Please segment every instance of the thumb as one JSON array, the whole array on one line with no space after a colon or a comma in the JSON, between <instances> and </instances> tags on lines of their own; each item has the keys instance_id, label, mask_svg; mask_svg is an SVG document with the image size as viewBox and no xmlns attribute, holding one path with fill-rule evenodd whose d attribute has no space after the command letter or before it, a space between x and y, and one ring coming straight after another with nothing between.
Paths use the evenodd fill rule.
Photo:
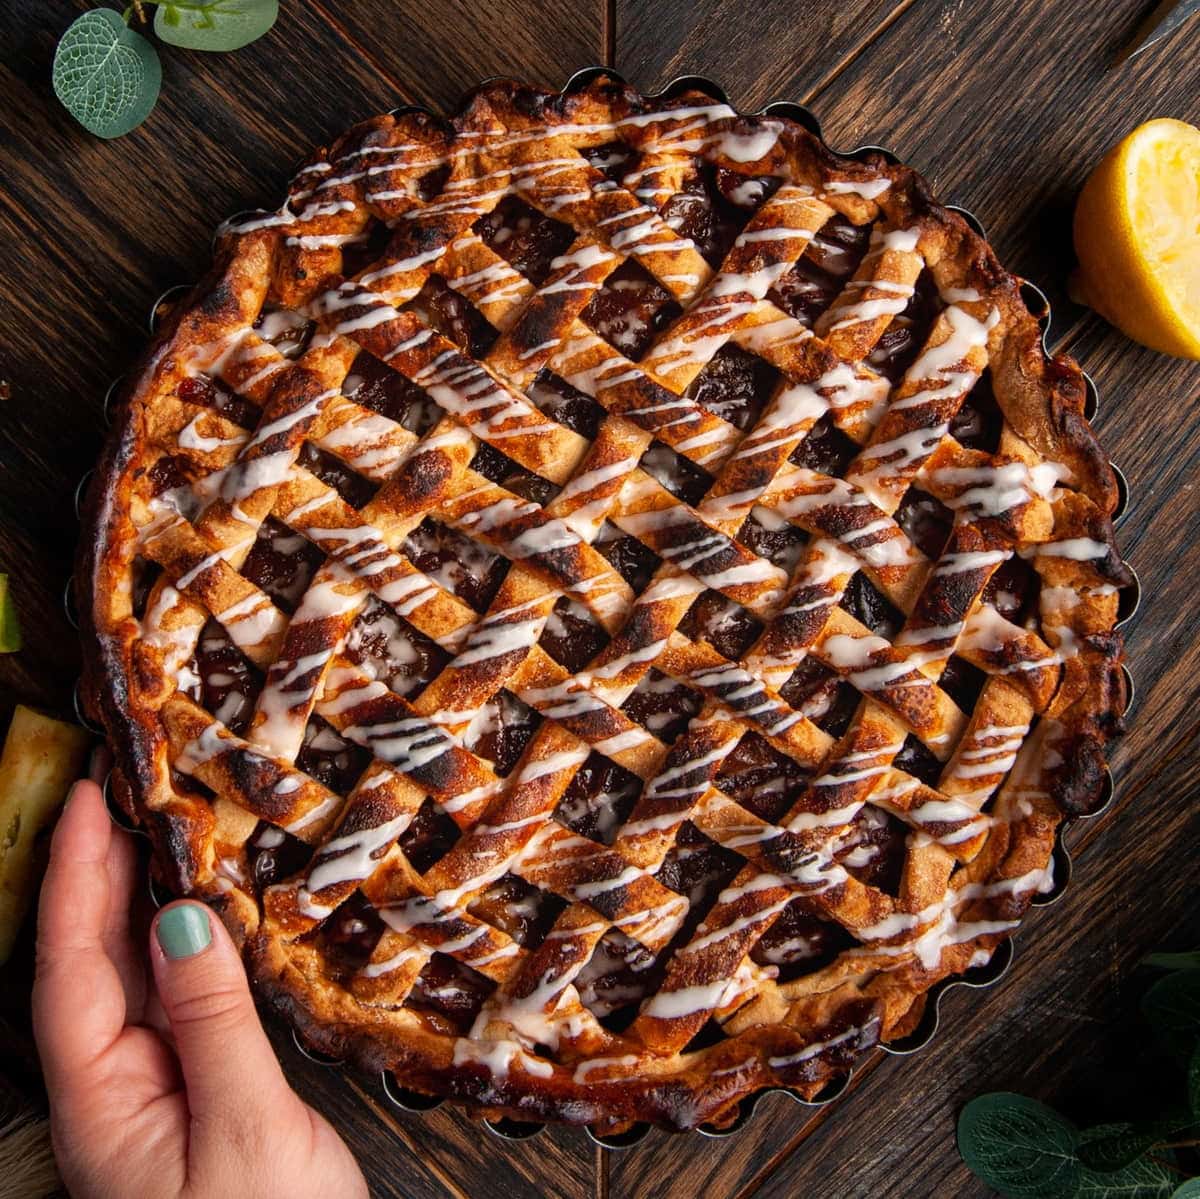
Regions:
<instances>
[{"instance_id":1,"label":"thumb","mask_svg":"<svg viewBox=\"0 0 1200 1199\"><path fill-rule=\"evenodd\" d=\"M151 956L158 993L171 1028L185 1084L189 1112L200 1128L254 1127L254 1113L278 1108L293 1097L260 1022L251 997L241 958L222 922L201 903L182 900L164 907L155 917L151 938Z\"/></svg>"}]
</instances>

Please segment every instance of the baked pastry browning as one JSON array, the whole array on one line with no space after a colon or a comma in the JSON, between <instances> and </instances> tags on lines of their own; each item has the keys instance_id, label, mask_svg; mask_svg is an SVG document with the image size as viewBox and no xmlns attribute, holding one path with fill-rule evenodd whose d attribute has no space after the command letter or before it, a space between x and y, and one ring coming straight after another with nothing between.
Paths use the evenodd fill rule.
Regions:
<instances>
[{"instance_id":1,"label":"baked pastry browning","mask_svg":"<svg viewBox=\"0 0 1200 1199\"><path fill-rule=\"evenodd\" d=\"M1050 878L1057 826L1102 801L1105 750L1125 707L1117 592L1131 580L1112 542L1116 481L1084 418L1085 381L1073 361L1047 357L1018 282L958 215L934 203L920 176L877 155L842 159L790 118L742 115L698 91L649 98L603 76L566 95L492 82L449 122L411 111L362 123L298 171L284 206L223 228L212 274L171 314L132 382L92 490L83 562L87 702L114 745L116 795L153 838L156 868L172 888L209 900L239 940L257 990L315 1046L487 1116L574 1121L611 1133L643 1119L676 1129L732 1120L739 1100L769 1084L812 1098L868 1048L912 1031L934 983L986 962Z\"/></svg>"}]
</instances>

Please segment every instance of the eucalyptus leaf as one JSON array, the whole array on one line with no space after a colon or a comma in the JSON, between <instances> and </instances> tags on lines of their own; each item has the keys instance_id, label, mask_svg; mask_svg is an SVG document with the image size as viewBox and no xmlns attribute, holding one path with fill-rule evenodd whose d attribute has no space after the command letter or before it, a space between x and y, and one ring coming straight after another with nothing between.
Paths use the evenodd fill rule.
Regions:
<instances>
[{"instance_id":1,"label":"eucalyptus leaf","mask_svg":"<svg viewBox=\"0 0 1200 1199\"><path fill-rule=\"evenodd\" d=\"M1148 954L1143 960L1143 965L1169 970L1178 970L1200 968L1200 950L1172 953L1164 952Z\"/></svg>"},{"instance_id":2,"label":"eucalyptus leaf","mask_svg":"<svg viewBox=\"0 0 1200 1199\"><path fill-rule=\"evenodd\" d=\"M161 85L161 66L155 49L145 38L127 27L119 14L110 9L97 9L84 13L71 24L58 43L51 73L55 94L76 119L94 135L107 139L122 136L142 123L154 107Z\"/></svg>"},{"instance_id":3,"label":"eucalyptus leaf","mask_svg":"<svg viewBox=\"0 0 1200 1199\"><path fill-rule=\"evenodd\" d=\"M1160 1139L1160 1129L1156 1126L1139 1129L1133 1124L1122 1123L1102 1126L1086 1131L1083 1135L1078 1150L1079 1158L1089 1169L1103 1173L1120 1170L1139 1158Z\"/></svg>"},{"instance_id":4,"label":"eucalyptus leaf","mask_svg":"<svg viewBox=\"0 0 1200 1199\"><path fill-rule=\"evenodd\" d=\"M1180 1176L1163 1162L1145 1156L1118 1170L1106 1173L1083 1168L1072 1199L1170 1199Z\"/></svg>"},{"instance_id":5,"label":"eucalyptus leaf","mask_svg":"<svg viewBox=\"0 0 1200 1199\"><path fill-rule=\"evenodd\" d=\"M278 0L167 0L158 5L154 21L154 31L164 42L187 49L206 51L234 51L252 42L270 30L278 18Z\"/></svg>"},{"instance_id":6,"label":"eucalyptus leaf","mask_svg":"<svg viewBox=\"0 0 1200 1199\"><path fill-rule=\"evenodd\" d=\"M988 1185L1015 1199L1066 1199L1074 1195L1084 1170L1075 1154L1080 1132L1069 1120L1045 1105L1022 1095L1000 1092L981 1095L967 1104L959 1117L957 1131L959 1153L970 1169Z\"/></svg>"},{"instance_id":7,"label":"eucalyptus leaf","mask_svg":"<svg viewBox=\"0 0 1200 1199\"><path fill-rule=\"evenodd\" d=\"M1181 1184L1171 1195L1171 1199L1200 1199L1200 1178L1191 1178Z\"/></svg>"},{"instance_id":8,"label":"eucalyptus leaf","mask_svg":"<svg viewBox=\"0 0 1200 1199\"><path fill-rule=\"evenodd\" d=\"M1197 1038L1200 1034L1200 969L1186 969L1169 974L1155 982L1144 995L1141 1004L1143 1015L1171 1050L1179 1056L1190 1059Z\"/></svg>"},{"instance_id":9,"label":"eucalyptus leaf","mask_svg":"<svg viewBox=\"0 0 1200 1199\"><path fill-rule=\"evenodd\" d=\"M1081 1162L1090 1169L1101 1172L1118 1171L1134 1162L1156 1145L1173 1139L1193 1126L1195 1118L1190 1111L1175 1110L1156 1119L1132 1123L1103 1125L1086 1131L1082 1134L1078 1152Z\"/></svg>"}]
</instances>

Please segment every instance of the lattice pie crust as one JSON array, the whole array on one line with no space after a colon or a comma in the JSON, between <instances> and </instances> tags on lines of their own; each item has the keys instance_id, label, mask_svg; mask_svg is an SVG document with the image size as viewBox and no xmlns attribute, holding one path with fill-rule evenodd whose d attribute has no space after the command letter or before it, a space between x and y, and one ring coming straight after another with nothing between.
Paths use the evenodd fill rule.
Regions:
<instances>
[{"instance_id":1,"label":"lattice pie crust","mask_svg":"<svg viewBox=\"0 0 1200 1199\"><path fill-rule=\"evenodd\" d=\"M1083 416L1084 381L1073 361L1047 358L1018 282L959 216L933 202L921 177L876 155L846 160L783 116L746 117L697 92L650 99L603 77L565 96L494 82L448 123L414 111L363 122L298 171L283 208L226 226L211 274L173 311L133 380L92 490L80 581L86 628L86 699L116 751L116 795L152 836L157 869L171 886L212 902L240 942L256 988L317 1046L488 1115L587 1123L611 1132L640 1119L678 1128L730 1120L739 1099L770 1083L811 1097L867 1048L913 1029L933 983L986 962L1049 879L1056 827L1099 802L1106 745L1124 709L1117 590L1130 579L1112 543L1115 479Z\"/></svg>"}]
</instances>

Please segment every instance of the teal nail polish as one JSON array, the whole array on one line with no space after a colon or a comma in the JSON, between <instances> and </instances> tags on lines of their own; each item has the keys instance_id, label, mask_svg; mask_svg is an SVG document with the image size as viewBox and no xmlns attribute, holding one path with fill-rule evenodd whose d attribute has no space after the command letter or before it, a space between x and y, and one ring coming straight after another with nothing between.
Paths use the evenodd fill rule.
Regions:
<instances>
[{"instance_id":1,"label":"teal nail polish","mask_svg":"<svg viewBox=\"0 0 1200 1199\"><path fill-rule=\"evenodd\" d=\"M192 956L201 952L210 945L212 937L207 910L198 904L186 903L166 910L161 913L156 924L156 937L167 958L174 960Z\"/></svg>"}]
</instances>

